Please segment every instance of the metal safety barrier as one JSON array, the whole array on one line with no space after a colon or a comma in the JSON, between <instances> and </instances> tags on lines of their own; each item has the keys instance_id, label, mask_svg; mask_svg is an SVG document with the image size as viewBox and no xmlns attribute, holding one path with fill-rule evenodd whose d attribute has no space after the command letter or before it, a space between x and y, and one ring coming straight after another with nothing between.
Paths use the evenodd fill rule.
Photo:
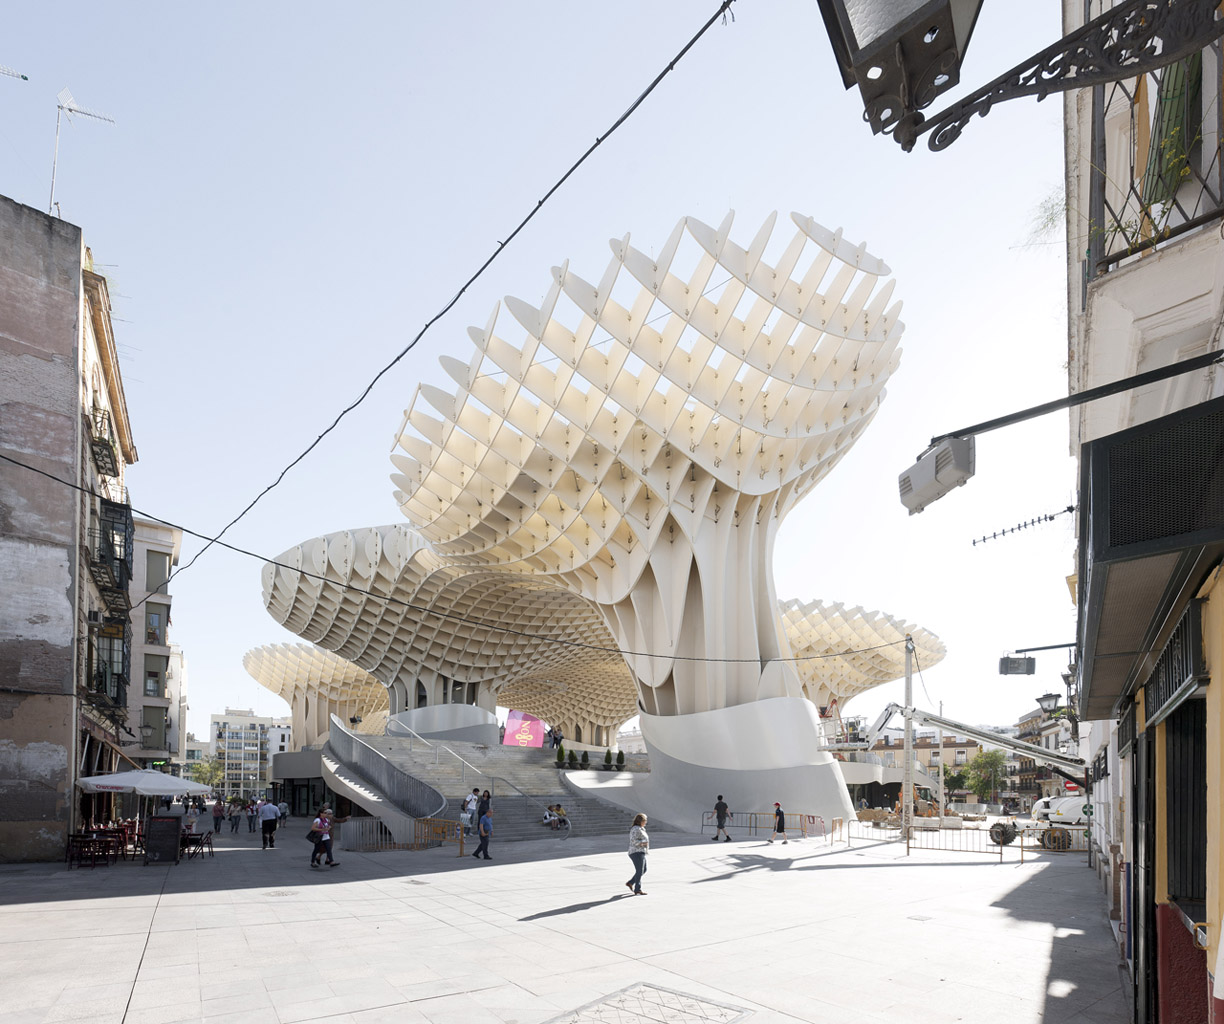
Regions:
<instances>
[{"instance_id":1,"label":"metal safety barrier","mask_svg":"<svg viewBox=\"0 0 1224 1024\"><path fill-rule=\"evenodd\" d=\"M837 817L832 819L832 829L827 828L824 816L786 812L784 816L786 835L794 839L825 838L830 844L839 840L850 841L844 818ZM774 812L740 812L738 816L730 814L724 829L730 835L734 833L745 839L768 839L774 835L775 817ZM702 814L701 831L703 835L708 828L717 831L716 815L712 810Z\"/></svg>"},{"instance_id":2,"label":"metal safety barrier","mask_svg":"<svg viewBox=\"0 0 1224 1024\"><path fill-rule=\"evenodd\" d=\"M1027 850L1030 856L1036 853L1087 853L1089 844L1089 826L1052 825L1048 827L1028 826L1019 831L1019 846L1022 864Z\"/></svg>"},{"instance_id":3,"label":"metal safety barrier","mask_svg":"<svg viewBox=\"0 0 1224 1024\"><path fill-rule=\"evenodd\" d=\"M380 817L352 817L348 821L334 827L337 834L336 843L340 850L366 853L410 849L412 844L397 842Z\"/></svg>"},{"instance_id":4,"label":"metal safety barrier","mask_svg":"<svg viewBox=\"0 0 1224 1024\"><path fill-rule=\"evenodd\" d=\"M459 822L438 818L418 818L415 823L414 840L412 848L416 850L432 848L448 844L458 844L458 856L463 856L465 838L462 826Z\"/></svg>"}]
</instances>

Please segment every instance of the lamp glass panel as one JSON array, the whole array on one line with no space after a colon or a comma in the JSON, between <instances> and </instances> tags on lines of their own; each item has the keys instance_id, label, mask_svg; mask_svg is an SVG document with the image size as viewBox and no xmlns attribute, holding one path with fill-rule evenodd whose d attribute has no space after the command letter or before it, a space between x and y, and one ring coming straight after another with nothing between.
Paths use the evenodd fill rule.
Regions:
<instances>
[{"instance_id":1,"label":"lamp glass panel","mask_svg":"<svg viewBox=\"0 0 1224 1024\"><path fill-rule=\"evenodd\" d=\"M856 50L864 50L876 41L886 37L908 18L924 7L928 0L844 0L844 6L854 37L851 42Z\"/></svg>"}]
</instances>

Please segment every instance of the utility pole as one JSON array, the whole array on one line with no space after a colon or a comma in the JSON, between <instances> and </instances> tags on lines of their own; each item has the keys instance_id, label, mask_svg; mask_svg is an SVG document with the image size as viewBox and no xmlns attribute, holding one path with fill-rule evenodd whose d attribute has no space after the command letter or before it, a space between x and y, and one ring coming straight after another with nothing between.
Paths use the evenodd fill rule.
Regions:
<instances>
[{"instance_id":1,"label":"utility pole","mask_svg":"<svg viewBox=\"0 0 1224 1024\"><path fill-rule=\"evenodd\" d=\"M913 705L912 688L912 665L914 645L911 635L907 634L905 638L905 696L903 754L904 762L902 792L902 831L907 843L911 834L913 801L913 727L911 714Z\"/></svg>"},{"instance_id":2,"label":"utility pole","mask_svg":"<svg viewBox=\"0 0 1224 1024\"><path fill-rule=\"evenodd\" d=\"M945 799L944 790L944 740L942 726L938 729L939 769L938 804L941 823L941 828L945 809L944 803ZM942 701L939 702L940 715L942 718Z\"/></svg>"}]
</instances>

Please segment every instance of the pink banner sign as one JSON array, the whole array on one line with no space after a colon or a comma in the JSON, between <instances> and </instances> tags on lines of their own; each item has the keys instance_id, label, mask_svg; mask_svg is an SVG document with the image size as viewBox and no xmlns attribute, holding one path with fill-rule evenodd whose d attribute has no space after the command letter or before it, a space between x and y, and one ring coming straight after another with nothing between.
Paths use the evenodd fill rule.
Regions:
<instances>
[{"instance_id":1,"label":"pink banner sign","mask_svg":"<svg viewBox=\"0 0 1224 1024\"><path fill-rule=\"evenodd\" d=\"M522 747L542 747L544 740L544 727L543 722L531 714L512 710L507 717L503 745Z\"/></svg>"}]
</instances>

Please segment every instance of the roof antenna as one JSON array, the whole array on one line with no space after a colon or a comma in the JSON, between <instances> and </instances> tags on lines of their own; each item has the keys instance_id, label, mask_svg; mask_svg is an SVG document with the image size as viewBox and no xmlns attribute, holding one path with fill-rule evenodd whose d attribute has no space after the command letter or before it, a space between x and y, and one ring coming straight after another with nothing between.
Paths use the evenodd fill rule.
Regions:
<instances>
[{"instance_id":1,"label":"roof antenna","mask_svg":"<svg viewBox=\"0 0 1224 1024\"><path fill-rule=\"evenodd\" d=\"M54 200L61 115L71 122L73 113L107 123L114 124L114 120L108 116L79 106L66 86L57 96L57 118L50 199L48 209L48 214L52 213L56 205Z\"/></svg>"}]
</instances>

